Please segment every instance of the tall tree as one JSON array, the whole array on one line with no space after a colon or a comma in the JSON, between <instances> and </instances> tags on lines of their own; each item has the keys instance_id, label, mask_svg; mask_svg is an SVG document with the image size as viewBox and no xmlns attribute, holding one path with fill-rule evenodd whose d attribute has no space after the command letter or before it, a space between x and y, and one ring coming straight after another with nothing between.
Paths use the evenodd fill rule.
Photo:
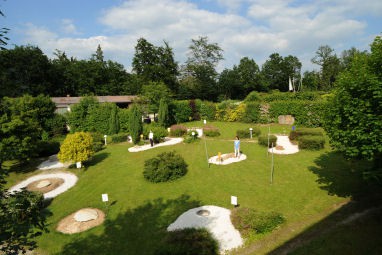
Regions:
<instances>
[{"instance_id":1,"label":"tall tree","mask_svg":"<svg viewBox=\"0 0 382 255\"><path fill-rule=\"evenodd\" d=\"M234 67L237 71L238 72L240 81L244 89L244 96L245 96L250 92L254 90L259 91L266 91L267 89L263 83L261 76L259 67L253 59L249 59L248 57L245 57L241 59L239 64L236 68Z\"/></svg>"},{"instance_id":2,"label":"tall tree","mask_svg":"<svg viewBox=\"0 0 382 255\"><path fill-rule=\"evenodd\" d=\"M334 96L329 103L325 119L325 128L330 138L331 144L337 149L345 153L348 158L364 158L374 160L375 164L375 170L379 172L373 172L374 176L382 177L382 107L382 73L381 69L382 63L382 38L377 36L371 46L371 52L370 56L365 54L358 54L354 57L351 67L340 75L335 84Z\"/></svg>"},{"instance_id":3,"label":"tall tree","mask_svg":"<svg viewBox=\"0 0 382 255\"><path fill-rule=\"evenodd\" d=\"M4 27L2 28L0 28L0 50L4 50L7 48L3 47L7 45L7 41L10 39L6 36L9 31L9 29ZM0 16L4 17L4 13L0 10Z\"/></svg>"},{"instance_id":4,"label":"tall tree","mask_svg":"<svg viewBox=\"0 0 382 255\"><path fill-rule=\"evenodd\" d=\"M278 89L282 91L286 91L288 90L284 88L285 84L288 86L288 74L286 74L284 68L283 64L284 64L283 58L280 54L276 53L272 53L269 57L262 66L262 68L261 72L264 78L265 83L268 88L271 89Z\"/></svg>"},{"instance_id":5,"label":"tall tree","mask_svg":"<svg viewBox=\"0 0 382 255\"><path fill-rule=\"evenodd\" d=\"M133 143L135 144L139 143L140 139L140 135L141 135L143 130L142 121L142 114L138 106L134 104L133 104L130 111L129 122L129 126L130 134L132 138Z\"/></svg>"}]
</instances>

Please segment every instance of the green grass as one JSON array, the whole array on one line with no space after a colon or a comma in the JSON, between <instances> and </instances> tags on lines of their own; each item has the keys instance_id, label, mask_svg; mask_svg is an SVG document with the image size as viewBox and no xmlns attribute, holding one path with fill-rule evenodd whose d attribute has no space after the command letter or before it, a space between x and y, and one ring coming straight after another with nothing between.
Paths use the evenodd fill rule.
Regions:
<instances>
[{"instance_id":1,"label":"green grass","mask_svg":"<svg viewBox=\"0 0 382 255\"><path fill-rule=\"evenodd\" d=\"M346 181L351 177L339 176L346 179L340 184L350 186L351 192L336 190L330 186L330 180L320 173L327 170L321 161L329 160L334 168L347 166L344 160L331 154L326 144L326 150L314 151L302 151L293 155L274 155L275 164L273 184L270 184L270 168L271 156L267 154L267 149L248 139L242 141L241 149L248 158L243 162L227 165L207 165L204 140L193 143L162 147L136 153L128 152L129 143L108 145L106 149L97 153L86 169L69 169L79 177L78 183L68 191L56 197L48 207L52 214L48 220L50 232L45 234L38 239L39 251L44 254L152 254L161 241L168 225L174 221L179 215L188 209L202 205L214 205L230 208L230 195L237 195L240 206L254 208L260 211L275 211L285 216L286 222L280 230L298 224L296 232L308 227L301 222L305 219L312 219L308 224L321 219L328 209L335 205L349 200L353 193L353 189L358 190L358 182ZM174 150L183 156L189 166L187 175L173 182L153 184L145 180L142 173L144 161L162 152ZM56 232L55 228L60 220L69 214L83 207L96 207L107 211L107 220L103 225L79 234L67 235ZM252 124L214 122L209 124L219 127L222 136L207 139L206 144L210 158L220 152L224 153L233 152L233 139L237 129L250 128ZM29 176L40 172L10 174L8 186ZM291 233L282 238L274 240L269 245L268 251L297 234ZM276 133L289 132L291 126L279 125L271 125L271 132ZM108 193L110 204L107 210L101 200L101 193ZM263 235L247 241L248 247L268 236ZM202 121L185 124L191 126L203 126ZM268 130L268 126L259 126L265 134Z\"/></svg>"}]
</instances>

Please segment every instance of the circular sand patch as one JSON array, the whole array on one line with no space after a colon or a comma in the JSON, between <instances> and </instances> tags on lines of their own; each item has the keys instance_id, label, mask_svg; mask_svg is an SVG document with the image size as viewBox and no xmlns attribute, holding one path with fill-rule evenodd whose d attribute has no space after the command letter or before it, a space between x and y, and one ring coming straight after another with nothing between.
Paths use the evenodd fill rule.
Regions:
<instances>
[{"instance_id":1,"label":"circular sand patch","mask_svg":"<svg viewBox=\"0 0 382 255\"><path fill-rule=\"evenodd\" d=\"M64 180L60 178L48 178L50 179L46 179L35 181L27 185L26 188L28 191L32 191L44 193L44 194L53 190L57 188L63 184L64 182Z\"/></svg>"},{"instance_id":2,"label":"circular sand patch","mask_svg":"<svg viewBox=\"0 0 382 255\"><path fill-rule=\"evenodd\" d=\"M20 191L24 188L31 191L38 191L44 193L44 199L52 198L66 191L76 184L77 180L77 176L71 173L58 172L58 173L45 174L37 175L31 177L21 182L9 189L10 194L11 193L16 191ZM38 188L37 186L40 182L45 180L49 181L51 184L42 188Z\"/></svg>"},{"instance_id":3,"label":"circular sand patch","mask_svg":"<svg viewBox=\"0 0 382 255\"><path fill-rule=\"evenodd\" d=\"M82 232L99 225L103 223L105 219L105 215L104 212L99 209L95 208L84 208L73 213L64 218L59 222L57 227L56 230L62 233L68 234L72 234ZM93 215L97 214L97 218L84 221L77 221L75 217L78 217L79 215L84 216L84 214L79 212L83 211L81 212L87 212Z\"/></svg>"}]
</instances>

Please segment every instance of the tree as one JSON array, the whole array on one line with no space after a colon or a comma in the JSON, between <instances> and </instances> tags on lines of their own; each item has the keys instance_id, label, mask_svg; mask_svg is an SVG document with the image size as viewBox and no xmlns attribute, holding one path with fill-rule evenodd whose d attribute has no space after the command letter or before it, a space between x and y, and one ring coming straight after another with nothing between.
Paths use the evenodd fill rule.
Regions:
<instances>
[{"instance_id":1,"label":"tree","mask_svg":"<svg viewBox=\"0 0 382 255\"><path fill-rule=\"evenodd\" d=\"M219 95L219 99L223 100L234 99L239 99L243 97L245 93L244 91L244 87L240 80L240 75L235 67L233 70L229 69L225 69L221 72L219 76L218 87Z\"/></svg>"},{"instance_id":2,"label":"tree","mask_svg":"<svg viewBox=\"0 0 382 255\"><path fill-rule=\"evenodd\" d=\"M161 125L163 127L167 127L170 123L169 114L168 103L168 99L164 98L163 97L160 101L158 115L158 119L159 125Z\"/></svg>"},{"instance_id":3,"label":"tree","mask_svg":"<svg viewBox=\"0 0 382 255\"><path fill-rule=\"evenodd\" d=\"M4 27L0 29L0 50L7 50L5 49L7 48L3 47L7 45L7 41L10 39L5 35L9 32L9 29ZM3 12L0 9L0 16L1 16L5 17L4 16Z\"/></svg>"},{"instance_id":4,"label":"tree","mask_svg":"<svg viewBox=\"0 0 382 255\"><path fill-rule=\"evenodd\" d=\"M341 151L349 158L360 158L374 160L375 164L375 169L381 171L382 153L382 93L382 77L381 73L382 55L382 39L378 35L371 46L371 55L357 54L354 58L350 68L341 73L336 82L333 98L329 101L328 108L325 117L325 129L329 135L332 146Z\"/></svg>"},{"instance_id":5,"label":"tree","mask_svg":"<svg viewBox=\"0 0 382 255\"><path fill-rule=\"evenodd\" d=\"M143 85L142 90L142 95L140 99L140 100L143 104L147 103L149 107L148 110L149 113L157 113L159 108L160 100L163 98L170 98L170 92L166 85L162 82L150 82L146 85Z\"/></svg>"},{"instance_id":6,"label":"tree","mask_svg":"<svg viewBox=\"0 0 382 255\"><path fill-rule=\"evenodd\" d=\"M132 138L133 143L136 144L140 141L140 135L141 135L143 130L142 123L142 115L140 110L137 105L133 104L131 109L130 111L129 122L129 126L130 134Z\"/></svg>"},{"instance_id":7,"label":"tree","mask_svg":"<svg viewBox=\"0 0 382 255\"><path fill-rule=\"evenodd\" d=\"M67 114L68 124L70 128L71 132L82 131L90 131L91 127L88 124L87 120L90 112L93 107L95 107L99 106L99 104L98 100L94 97L83 97L78 104L76 104L71 107L71 111Z\"/></svg>"},{"instance_id":8,"label":"tree","mask_svg":"<svg viewBox=\"0 0 382 255\"><path fill-rule=\"evenodd\" d=\"M93 147L93 139L90 133L82 132L75 132L77 133L67 135L60 148L60 152L58 154L58 159L62 162L72 161L73 162L82 162L87 160L94 154Z\"/></svg>"},{"instance_id":9,"label":"tree","mask_svg":"<svg viewBox=\"0 0 382 255\"><path fill-rule=\"evenodd\" d=\"M233 68L238 72L240 81L244 90L244 96L248 94L250 92L254 90L259 91L266 91L267 89L263 83L262 79L261 78L260 71L259 67L253 59L249 59L248 57L245 57L240 60L239 66Z\"/></svg>"},{"instance_id":10,"label":"tree","mask_svg":"<svg viewBox=\"0 0 382 255\"><path fill-rule=\"evenodd\" d=\"M265 83L267 88L272 89L278 89L282 91L287 91L288 89L283 87L288 86L288 76L289 75L284 72L283 63L283 57L281 56L277 53L274 53L270 55L268 60L262 65L262 70L261 72L264 78Z\"/></svg>"},{"instance_id":11,"label":"tree","mask_svg":"<svg viewBox=\"0 0 382 255\"><path fill-rule=\"evenodd\" d=\"M111 134L116 134L118 133L120 128L118 114L118 107L114 104L113 103L111 110L109 121L109 130L108 134L113 135Z\"/></svg>"}]
</instances>

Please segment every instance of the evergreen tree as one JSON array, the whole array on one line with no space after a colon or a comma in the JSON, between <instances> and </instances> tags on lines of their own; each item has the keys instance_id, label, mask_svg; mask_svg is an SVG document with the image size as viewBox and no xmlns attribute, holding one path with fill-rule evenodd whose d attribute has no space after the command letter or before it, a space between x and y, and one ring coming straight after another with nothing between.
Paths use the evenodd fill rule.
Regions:
<instances>
[{"instance_id":1,"label":"evergreen tree","mask_svg":"<svg viewBox=\"0 0 382 255\"><path fill-rule=\"evenodd\" d=\"M119 125L118 111L118 107L115 105L114 104L111 110L109 122L109 132L108 132L110 135L118 133L119 131L120 126Z\"/></svg>"},{"instance_id":2,"label":"evergreen tree","mask_svg":"<svg viewBox=\"0 0 382 255\"><path fill-rule=\"evenodd\" d=\"M166 99L164 98L163 97L160 101L158 116L158 120L159 124L163 127L165 127L169 125L169 118L168 103Z\"/></svg>"},{"instance_id":3,"label":"evergreen tree","mask_svg":"<svg viewBox=\"0 0 382 255\"><path fill-rule=\"evenodd\" d=\"M137 144L140 140L140 136L143 130L142 121L142 115L140 110L137 105L133 105L131 109L129 120L129 124L130 134L132 138L134 144Z\"/></svg>"}]
</instances>

